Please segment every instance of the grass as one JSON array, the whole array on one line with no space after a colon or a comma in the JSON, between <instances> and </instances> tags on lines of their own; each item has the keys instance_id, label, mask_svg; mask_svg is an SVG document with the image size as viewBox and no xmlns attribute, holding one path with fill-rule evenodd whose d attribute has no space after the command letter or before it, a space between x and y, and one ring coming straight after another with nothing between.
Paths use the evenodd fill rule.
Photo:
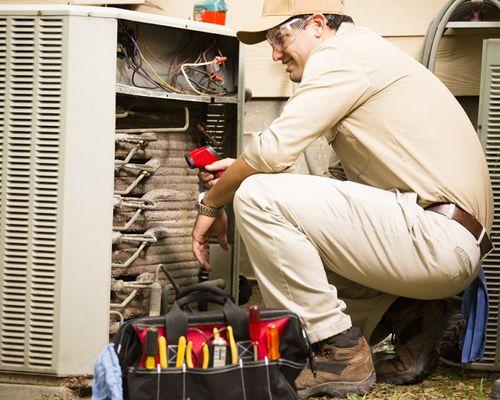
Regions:
<instances>
[{"instance_id":1,"label":"grass","mask_svg":"<svg viewBox=\"0 0 500 400\"><path fill-rule=\"evenodd\" d=\"M437 400L490 400L490 393L491 385L498 376L482 373L483 376L478 376L476 372L471 372L444 366L440 366L436 372L427 380L419 384L411 386L399 386L384 384L377 384L371 392L362 396L356 395L352 395L347 398L349 400ZM326 400L331 399L328 397L323 397L317 400Z\"/></svg>"}]
</instances>

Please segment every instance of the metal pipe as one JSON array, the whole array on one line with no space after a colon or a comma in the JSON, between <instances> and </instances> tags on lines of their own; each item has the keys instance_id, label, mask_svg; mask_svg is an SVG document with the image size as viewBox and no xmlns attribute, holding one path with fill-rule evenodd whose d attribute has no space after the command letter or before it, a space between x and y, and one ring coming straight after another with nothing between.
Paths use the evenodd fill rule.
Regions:
<instances>
[{"instance_id":1,"label":"metal pipe","mask_svg":"<svg viewBox=\"0 0 500 400\"><path fill-rule=\"evenodd\" d=\"M176 127L172 128L173 127L163 128L154 128L132 129L118 129L114 132L119 133L145 133L149 132L156 133L181 132L184 132L188 130L190 125L190 119L189 111L188 107L184 106L185 122L184 126L180 127Z\"/></svg>"},{"instance_id":2,"label":"metal pipe","mask_svg":"<svg viewBox=\"0 0 500 400\"><path fill-rule=\"evenodd\" d=\"M111 303L110 306L112 308L123 308L134 298L137 293L138 290L136 289L121 303Z\"/></svg>"},{"instance_id":3,"label":"metal pipe","mask_svg":"<svg viewBox=\"0 0 500 400\"><path fill-rule=\"evenodd\" d=\"M427 68L432 72L434 72L437 59L437 53L439 48L439 44L441 40L447 25L453 13L463 4L470 0L456 0L446 11L443 16L441 20L440 20L431 45L429 58ZM499 9L500 9L500 0L487 0L486 2L491 4Z\"/></svg>"},{"instance_id":4,"label":"metal pipe","mask_svg":"<svg viewBox=\"0 0 500 400\"><path fill-rule=\"evenodd\" d=\"M161 312L161 301L162 289L161 285L159 281L159 271L161 267L161 264L156 267L154 276L154 280L150 287L149 310L149 317L159 316Z\"/></svg>"}]
</instances>

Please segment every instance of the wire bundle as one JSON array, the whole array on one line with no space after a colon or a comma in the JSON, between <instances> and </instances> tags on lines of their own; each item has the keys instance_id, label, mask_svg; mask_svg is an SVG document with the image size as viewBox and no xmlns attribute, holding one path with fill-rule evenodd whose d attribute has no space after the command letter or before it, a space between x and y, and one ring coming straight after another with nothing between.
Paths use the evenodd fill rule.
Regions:
<instances>
[{"instance_id":1,"label":"wire bundle","mask_svg":"<svg viewBox=\"0 0 500 400\"><path fill-rule=\"evenodd\" d=\"M216 46L215 40L202 51L198 55L191 63L189 57L179 64L172 63L168 64L155 55L145 43L139 41L135 32L125 26L120 26L118 43L119 50L126 63L127 67L132 70L132 84L137 87L149 89L158 89L174 93L218 96L227 94L222 76L218 72L224 67L224 63L227 59ZM169 78L162 78L145 55L146 52L159 64L167 68ZM140 86L135 80L136 74L153 86L148 87ZM180 76L184 78L185 84L178 81ZM209 61L209 54L213 55ZM214 53L219 55L213 57Z\"/></svg>"}]
</instances>

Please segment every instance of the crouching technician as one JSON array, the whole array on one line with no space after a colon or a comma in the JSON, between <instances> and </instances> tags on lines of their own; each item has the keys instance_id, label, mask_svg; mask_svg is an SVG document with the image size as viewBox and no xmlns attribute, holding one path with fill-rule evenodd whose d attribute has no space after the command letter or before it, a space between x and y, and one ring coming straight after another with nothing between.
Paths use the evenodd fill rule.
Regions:
<instances>
[{"instance_id":1,"label":"crouching technician","mask_svg":"<svg viewBox=\"0 0 500 400\"><path fill-rule=\"evenodd\" d=\"M267 40L271 44L273 60L283 64L292 81L300 84L280 115L263 133L254 137L239 158L223 160L211 165L213 169L227 168L222 178L211 181L211 188L197 206L199 213L193 231L193 251L202 265L208 269L207 240L214 234L227 249L225 205L233 201L237 224L249 254L266 306L286 308L298 314L303 322L317 355L317 376L305 369L295 382L301 398L318 394L343 395L366 392L374 385L376 375L380 381L404 384L416 382L431 372L436 363L436 344L446 325L446 311L443 299L459 293L475 279L482 259L492 248L488 234L492 223L492 191L485 158L475 131L463 109L446 87L430 72L415 60L370 30L356 26L344 13L342 0L265 0L262 16L255 24L238 32L239 40L249 45ZM346 180L286 173L306 147L323 134L340 160ZM395 357L373 363L367 341L376 340L374 332L384 326L395 333Z\"/></svg>"}]
</instances>

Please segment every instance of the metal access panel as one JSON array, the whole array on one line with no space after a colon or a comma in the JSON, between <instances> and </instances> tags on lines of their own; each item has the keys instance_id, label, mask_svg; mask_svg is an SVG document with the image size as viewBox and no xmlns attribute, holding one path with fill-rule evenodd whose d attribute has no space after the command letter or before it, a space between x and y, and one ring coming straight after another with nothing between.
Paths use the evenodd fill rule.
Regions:
<instances>
[{"instance_id":1,"label":"metal access panel","mask_svg":"<svg viewBox=\"0 0 500 400\"><path fill-rule=\"evenodd\" d=\"M500 310L499 306L500 300L500 40L496 39L484 40L478 124L478 133L485 152L493 189L494 201L494 217L491 238L495 248L486 258L483 263L487 282L490 302L489 313L489 319L487 325L486 347L483 361L479 363L473 363L468 366L473 369L494 370L500 370Z\"/></svg>"},{"instance_id":2,"label":"metal access panel","mask_svg":"<svg viewBox=\"0 0 500 400\"><path fill-rule=\"evenodd\" d=\"M0 11L0 278L0 371L19 371L66 375L91 373L95 357L107 342L112 211L113 161L114 142L111 133L114 129L115 43L116 20L83 18L68 12L41 12L31 7L22 8L2 7Z\"/></svg>"},{"instance_id":3,"label":"metal access panel","mask_svg":"<svg viewBox=\"0 0 500 400\"><path fill-rule=\"evenodd\" d=\"M151 279L159 264L164 264L181 286L196 282L199 267L188 249L195 202L200 189L196 171L187 168L183 152L211 141L224 156L235 156L240 151L244 92L241 48L233 31L224 27L117 9L52 5L6 5L0 8L0 372L19 372L67 376L92 374L94 361L122 320L148 315ZM217 42L216 50L228 56L226 66L219 71L228 92L220 95L165 91L137 78L144 73L131 70L119 49L133 50L135 40L159 82L169 80L171 67L162 65L168 57L176 61L176 46L194 50L201 36ZM214 269L227 290L238 298L238 234L232 225L229 230L233 248ZM164 296L166 303L171 302L174 294L169 288ZM128 310L123 305L128 301L134 306ZM209 54L201 51L201 60ZM163 275L160 283L167 288ZM141 35L132 37L126 31Z\"/></svg>"}]
</instances>

